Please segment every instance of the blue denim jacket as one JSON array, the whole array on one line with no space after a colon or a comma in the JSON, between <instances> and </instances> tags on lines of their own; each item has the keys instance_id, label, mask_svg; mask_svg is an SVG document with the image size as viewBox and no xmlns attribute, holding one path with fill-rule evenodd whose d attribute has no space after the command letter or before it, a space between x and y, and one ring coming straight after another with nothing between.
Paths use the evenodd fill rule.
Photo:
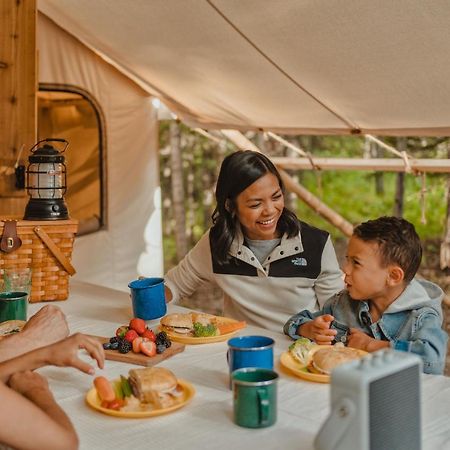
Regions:
<instances>
[{"instance_id":1,"label":"blue denim jacket","mask_svg":"<svg viewBox=\"0 0 450 450\"><path fill-rule=\"evenodd\" d=\"M444 369L448 336L442 328L442 311L441 304L444 294L441 288L429 281L413 279L408 285L403 292L388 308L377 322L372 322L369 310L369 301L357 301L352 299L346 290L341 291L326 302L320 311L312 313L308 310L304 310L290 318L284 326L284 332L294 339L298 339L297 331L299 326L323 314L332 314L335 320L330 326L338 331L336 341L346 342L348 328L357 328L376 339L388 341L393 349L415 353L423 358L423 372L434 374L442 374Z\"/></svg>"}]
</instances>

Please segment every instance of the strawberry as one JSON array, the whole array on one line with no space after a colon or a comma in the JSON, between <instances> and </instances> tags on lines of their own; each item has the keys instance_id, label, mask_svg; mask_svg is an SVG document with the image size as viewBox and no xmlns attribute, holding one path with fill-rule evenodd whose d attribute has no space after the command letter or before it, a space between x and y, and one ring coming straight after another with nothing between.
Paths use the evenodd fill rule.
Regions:
<instances>
[{"instance_id":1,"label":"strawberry","mask_svg":"<svg viewBox=\"0 0 450 450\"><path fill-rule=\"evenodd\" d=\"M146 355L151 357L156 355L156 346L155 342L151 341L143 341L142 343L141 341L140 348L141 352Z\"/></svg>"},{"instance_id":2,"label":"strawberry","mask_svg":"<svg viewBox=\"0 0 450 450\"><path fill-rule=\"evenodd\" d=\"M144 320L139 318L134 318L130 320L129 327L130 329L134 330L140 335L144 332L146 328L146 324Z\"/></svg>"},{"instance_id":3,"label":"strawberry","mask_svg":"<svg viewBox=\"0 0 450 450\"><path fill-rule=\"evenodd\" d=\"M122 326L120 326L116 331L116 336L122 338L124 337L126 333L129 329L129 327L124 325Z\"/></svg>"},{"instance_id":4,"label":"strawberry","mask_svg":"<svg viewBox=\"0 0 450 450\"><path fill-rule=\"evenodd\" d=\"M156 341L156 337L154 332L150 329L146 328L142 334L141 333L141 337L149 339L149 340L154 342Z\"/></svg>"},{"instance_id":5,"label":"strawberry","mask_svg":"<svg viewBox=\"0 0 450 450\"><path fill-rule=\"evenodd\" d=\"M124 338L127 341L131 343L135 340L134 339L138 337L138 335L136 331L131 329L125 333Z\"/></svg>"},{"instance_id":6,"label":"strawberry","mask_svg":"<svg viewBox=\"0 0 450 450\"><path fill-rule=\"evenodd\" d=\"M140 353L140 345L143 340L143 338L141 337L137 337L133 340L132 345L132 349L134 353Z\"/></svg>"}]
</instances>

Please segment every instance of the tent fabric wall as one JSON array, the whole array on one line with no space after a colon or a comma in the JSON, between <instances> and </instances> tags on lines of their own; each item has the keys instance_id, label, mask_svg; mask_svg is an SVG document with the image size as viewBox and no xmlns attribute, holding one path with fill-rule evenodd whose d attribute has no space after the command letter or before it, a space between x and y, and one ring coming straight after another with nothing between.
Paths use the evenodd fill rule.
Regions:
<instances>
[{"instance_id":1,"label":"tent fabric wall","mask_svg":"<svg viewBox=\"0 0 450 450\"><path fill-rule=\"evenodd\" d=\"M305 0L128 0L39 0L37 8L149 92L156 94L187 123L205 128L262 129L295 134L366 133L382 135L450 135L450 59L450 9L448 0L344 0L317 1Z\"/></svg>"},{"instance_id":2,"label":"tent fabric wall","mask_svg":"<svg viewBox=\"0 0 450 450\"><path fill-rule=\"evenodd\" d=\"M128 282L138 275L138 262L147 245L144 239L144 232L148 236L155 236L159 244L161 233L161 223L158 202L154 200L154 193L159 192L158 129L157 117L151 101L151 96L43 15L38 15L39 82L74 85L87 91L96 99L102 110L106 127L107 229L75 239L73 262L77 270L76 278L89 282L126 290ZM152 275L159 276L163 270L162 253L157 253L153 258ZM146 226L152 215L158 219L151 221L152 232L146 231Z\"/></svg>"}]
</instances>

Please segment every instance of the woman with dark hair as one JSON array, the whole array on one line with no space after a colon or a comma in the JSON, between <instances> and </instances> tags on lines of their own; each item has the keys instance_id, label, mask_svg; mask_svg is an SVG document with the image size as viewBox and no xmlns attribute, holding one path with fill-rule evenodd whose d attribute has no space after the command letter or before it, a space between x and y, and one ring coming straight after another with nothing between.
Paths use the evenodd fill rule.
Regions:
<instances>
[{"instance_id":1,"label":"woman with dark hair","mask_svg":"<svg viewBox=\"0 0 450 450\"><path fill-rule=\"evenodd\" d=\"M343 288L343 280L329 234L298 220L296 216L284 206L284 187L279 173L271 161L263 154L252 151L238 151L223 159L216 188L216 207L212 216L213 226L179 264L165 275L167 298L176 300L191 295L201 283L208 281L216 283L224 292L224 315L275 331L280 331L288 317L302 309L311 308L316 311L326 300Z\"/></svg>"}]
</instances>

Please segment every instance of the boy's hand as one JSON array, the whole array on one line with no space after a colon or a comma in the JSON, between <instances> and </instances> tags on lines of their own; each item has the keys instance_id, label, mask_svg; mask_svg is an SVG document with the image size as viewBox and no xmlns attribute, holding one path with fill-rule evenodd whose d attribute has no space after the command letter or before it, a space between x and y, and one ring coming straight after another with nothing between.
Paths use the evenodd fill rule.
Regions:
<instances>
[{"instance_id":1,"label":"boy's hand","mask_svg":"<svg viewBox=\"0 0 450 450\"><path fill-rule=\"evenodd\" d=\"M350 328L350 332L347 338L347 345L350 347L362 350L369 352L373 352L390 346L389 342L376 339L371 337L362 331L358 329L354 328Z\"/></svg>"},{"instance_id":2,"label":"boy's hand","mask_svg":"<svg viewBox=\"0 0 450 450\"><path fill-rule=\"evenodd\" d=\"M327 315L322 315L300 326L297 331L297 334L308 338L314 341L320 345L330 345L334 339L338 331L330 328L331 323L334 319L333 315L325 314Z\"/></svg>"}]
</instances>

